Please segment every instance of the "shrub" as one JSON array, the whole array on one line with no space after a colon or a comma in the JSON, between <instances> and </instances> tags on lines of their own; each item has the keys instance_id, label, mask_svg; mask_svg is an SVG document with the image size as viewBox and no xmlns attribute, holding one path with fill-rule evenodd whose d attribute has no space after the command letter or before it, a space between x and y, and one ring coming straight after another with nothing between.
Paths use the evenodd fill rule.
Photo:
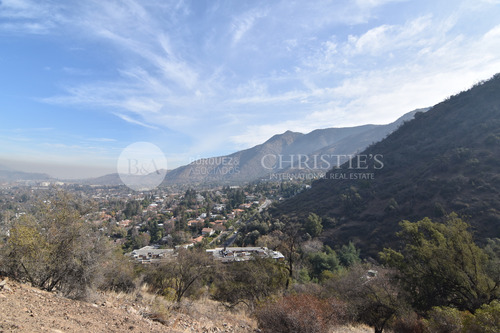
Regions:
<instances>
[{"instance_id":1,"label":"shrub","mask_svg":"<svg viewBox=\"0 0 500 333\"><path fill-rule=\"evenodd\" d=\"M407 308L406 294L401 288L394 271L381 267L364 265L358 264L350 268L333 279L325 283L325 287L335 295L349 304L349 310L358 321L373 327L376 332L382 332L387 324L394 318Z\"/></svg>"},{"instance_id":2,"label":"shrub","mask_svg":"<svg viewBox=\"0 0 500 333\"><path fill-rule=\"evenodd\" d=\"M246 304L249 309L254 309L257 304L281 292L284 287L287 280L287 275L283 266L272 259L254 258L256 259L244 262L236 262L223 266L217 272L214 281L215 290L212 298L217 301L221 302L228 307L233 307L239 304Z\"/></svg>"},{"instance_id":3,"label":"shrub","mask_svg":"<svg viewBox=\"0 0 500 333\"><path fill-rule=\"evenodd\" d=\"M183 296L188 296L199 288L205 278L206 278L212 273L213 265L213 261L211 257L207 255L205 251L201 249L187 250L189 249L180 248L177 253L177 256L157 265L152 265L146 274L145 278L145 282L149 284L152 292L168 297L171 296L179 304Z\"/></svg>"},{"instance_id":4,"label":"shrub","mask_svg":"<svg viewBox=\"0 0 500 333\"><path fill-rule=\"evenodd\" d=\"M136 287L135 281L136 275L133 264L130 259L125 257L121 252L116 250L103 267L102 280L99 285L99 289L106 290L110 290L118 292L132 292Z\"/></svg>"},{"instance_id":5,"label":"shrub","mask_svg":"<svg viewBox=\"0 0 500 333\"><path fill-rule=\"evenodd\" d=\"M2 249L1 271L21 281L28 281L34 286L50 291L57 289L67 296L74 298L82 298L87 296L87 292L95 286L96 279L101 275L101 265L107 258L109 249L107 240L100 235L98 231L92 229L91 225L85 222L79 209L79 203L70 195L63 193L59 193L50 200L38 205L35 215L24 215L13 223L7 242Z\"/></svg>"},{"instance_id":6,"label":"shrub","mask_svg":"<svg viewBox=\"0 0 500 333\"><path fill-rule=\"evenodd\" d=\"M463 321L465 314L454 308L448 307L433 307L428 313L428 319L426 320L426 324L427 328L430 333L452 333L461 332L463 328Z\"/></svg>"},{"instance_id":7,"label":"shrub","mask_svg":"<svg viewBox=\"0 0 500 333\"><path fill-rule=\"evenodd\" d=\"M286 296L275 302L265 304L260 306L255 312L259 327L263 332L274 333L319 333L328 332L330 327L341 323L344 321L346 310L345 304L337 300L322 300L313 296L304 294L294 295Z\"/></svg>"},{"instance_id":8,"label":"shrub","mask_svg":"<svg viewBox=\"0 0 500 333\"><path fill-rule=\"evenodd\" d=\"M427 333L425 322L414 312L411 312L400 316L395 319L391 326L394 333Z\"/></svg>"},{"instance_id":9,"label":"shrub","mask_svg":"<svg viewBox=\"0 0 500 333\"><path fill-rule=\"evenodd\" d=\"M476 313L465 321L465 332L470 333L491 333L500 332L500 301L495 300L490 303L484 305L476 311Z\"/></svg>"}]
</instances>

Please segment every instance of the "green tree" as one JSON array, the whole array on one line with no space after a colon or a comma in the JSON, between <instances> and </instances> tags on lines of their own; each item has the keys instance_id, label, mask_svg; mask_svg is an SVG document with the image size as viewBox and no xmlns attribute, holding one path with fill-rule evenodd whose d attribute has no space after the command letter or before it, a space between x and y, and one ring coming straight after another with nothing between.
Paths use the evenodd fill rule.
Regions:
<instances>
[{"instance_id":1,"label":"green tree","mask_svg":"<svg viewBox=\"0 0 500 333\"><path fill-rule=\"evenodd\" d=\"M193 290L195 286L210 274L213 269L213 259L202 249L191 250L180 248L176 256L168 261L153 267L151 272L146 278L146 282L150 283L154 291L162 295L167 296L173 291L173 297L175 301L179 303L183 297Z\"/></svg>"},{"instance_id":2,"label":"green tree","mask_svg":"<svg viewBox=\"0 0 500 333\"><path fill-rule=\"evenodd\" d=\"M317 252L309 254L308 259L311 266L311 277L318 279L322 279L321 278L322 273L326 271L333 272L337 270L340 266L340 263L336 253L332 249L325 245L325 252Z\"/></svg>"},{"instance_id":3,"label":"green tree","mask_svg":"<svg viewBox=\"0 0 500 333\"><path fill-rule=\"evenodd\" d=\"M341 264L345 267L349 267L361 261L360 256L360 250L356 248L354 244L351 242L349 242L348 245L343 245L339 251L337 253L339 259Z\"/></svg>"},{"instance_id":4,"label":"green tree","mask_svg":"<svg viewBox=\"0 0 500 333\"><path fill-rule=\"evenodd\" d=\"M254 258L256 259L244 262L235 262L224 266L218 273L214 282L216 289L213 298L218 301L222 302L229 307L233 307L240 303L244 303L252 310L257 303L281 291L287 279L286 271L282 265L272 259L264 258Z\"/></svg>"},{"instance_id":5,"label":"green tree","mask_svg":"<svg viewBox=\"0 0 500 333\"><path fill-rule=\"evenodd\" d=\"M127 218L131 218L141 213L142 209L141 204L136 200L132 200L134 201L128 201L126 205L126 207L123 211L123 212Z\"/></svg>"},{"instance_id":6,"label":"green tree","mask_svg":"<svg viewBox=\"0 0 500 333\"><path fill-rule=\"evenodd\" d=\"M133 247L134 249L141 248L150 244L151 237L148 233L142 232L137 235L133 237Z\"/></svg>"},{"instance_id":7,"label":"green tree","mask_svg":"<svg viewBox=\"0 0 500 333\"><path fill-rule=\"evenodd\" d=\"M320 235L323 229L322 223L322 219L317 215L313 213L310 213L305 224L305 231L311 235L312 237L316 237Z\"/></svg>"},{"instance_id":8,"label":"green tree","mask_svg":"<svg viewBox=\"0 0 500 333\"><path fill-rule=\"evenodd\" d=\"M470 333L491 333L500 332L500 300L495 300L488 304L485 304L475 312L474 316L469 317L465 321L465 332Z\"/></svg>"},{"instance_id":9,"label":"green tree","mask_svg":"<svg viewBox=\"0 0 500 333\"><path fill-rule=\"evenodd\" d=\"M381 333L384 329L389 321L397 315L405 312L408 308L406 300L407 296L396 277L394 270L378 267L357 264L342 272L326 283L326 288L332 291L335 296L347 302L351 313L353 313L357 321L361 322L373 327L375 333Z\"/></svg>"},{"instance_id":10,"label":"green tree","mask_svg":"<svg viewBox=\"0 0 500 333\"><path fill-rule=\"evenodd\" d=\"M86 296L86 292L91 288L99 275L102 263L107 259L110 250L107 240L97 231L92 229L91 225L84 221L81 214L85 211L76 199L65 193L58 193L56 196L38 205L35 215L26 215L15 221L10 231L10 235L3 250L2 270L15 278L28 281L39 288L50 291L56 288L68 296L78 298Z\"/></svg>"},{"instance_id":11,"label":"green tree","mask_svg":"<svg viewBox=\"0 0 500 333\"><path fill-rule=\"evenodd\" d=\"M461 310L468 310L473 312L483 304L488 303L498 296L498 285L487 275L488 257L485 252L473 242L472 234L468 231L469 225L463 221L455 214L450 214L444 223L433 222L428 217L414 223L407 221L400 222L402 230L397 234L406 245L401 253L392 249L385 249L381 254L382 261L400 270L400 277L411 294L415 306L418 310L425 311L435 306L454 306Z\"/></svg>"},{"instance_id":12,"label":"green tree","mask_svg":"<svg viewBox=\"0 0 500 333\"><path fill-rule=\"evenodd\" d=\"M488 265L487 270L488 274L494 281L498 285L500 285L500 238L495 238L493 239L488 239L484 250L488 256L489 260L488 261Z\"/></svg>"}]
</instances>

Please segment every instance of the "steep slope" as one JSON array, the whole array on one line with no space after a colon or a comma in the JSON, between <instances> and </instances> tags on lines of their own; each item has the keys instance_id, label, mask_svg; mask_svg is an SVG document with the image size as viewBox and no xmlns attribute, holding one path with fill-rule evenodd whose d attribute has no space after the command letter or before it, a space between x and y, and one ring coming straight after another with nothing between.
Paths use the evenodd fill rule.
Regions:
<instances>
[{"instance_id":1,"label":"steep slope","mask_svg":"<svg viewBox=\"0 0 500 333\"><path fill-rule=\"evenodd\" d=\"M285 215L300 219L304 218L310 211L325 217L326 229L323 235L324 241L334 246L353 240L362 248L365 255L374 255L386 245L396 246L394 233L398 230L398 222L404 219L416 220L427 216L437 219L453 211L468 218L479 240L488 237L500 237L500 74L492 79L469 90L461 93L435 106L426 113L418 113L412 121L406 123L384 140L368 148L349 164L345 164L339 169L332 169L325 179L315 182L311 189L280 205L274 212L275 216Z\"/></svg>"},{"instance_id":2,"label":"steep slope","mask_svg":"<svg viewBox=\"0 0 500 333\"><path fill-rule=\"evenodd\" d=\"M188 305L173 306L173 304L160 297L139 291L135 294L115 293L102 293L96 294L92 303L68 299L56 294L37 289L33 287L0 277L0 332L32 333L37 332L107 332L111 333L134 332L142 333L151 332L167 332L171 333L194 332L224 332L239 333L254 332L256 328L255 320L239 312L222 311L218 303L209 300L197 301L190 301Z\"/></svg>"},{"instance_id":3,"label":"steep slope","mask_svg":"<svg viewBox=\"0 0 500 333\"><path fill-rule=\"evenodd\" d=\"M299 158L308 158L312 160L312 155L320 156L324 155L353 154L365 148L371 143L379 141L393 131L405 121L412 118L416 111L412 111L389 125L367 125L344 128L335 128L319 129L306 134L288 131L274 136L264 143L248 149L225 156L197 160L190 164L168 172L164 184L189 183L206 183L217 182L228 183L252 181L261 178L269 178L270 173L279 173L288 172L295 168ZM336 164L336 158L326 156L325 160L331 165ZM308 172L320 171L327 172L320 165L317 169L308 168ZM282 156L281 164L278 156Z\"/></svg>"},{"instance_id":4,"label":"steep slope","mask_svg":"<svg viewBox=\"0 0 500 333\"><path fill-rule=\"evenodd\" d=\"M166 328L162 324L149 320L140 315L141 308L130 302L118 304L99 302L100 305L72 300L13 281L2 280L3 285L0 289L0 332L107 332L164 332Z\"/></svg>"}]
</instances>

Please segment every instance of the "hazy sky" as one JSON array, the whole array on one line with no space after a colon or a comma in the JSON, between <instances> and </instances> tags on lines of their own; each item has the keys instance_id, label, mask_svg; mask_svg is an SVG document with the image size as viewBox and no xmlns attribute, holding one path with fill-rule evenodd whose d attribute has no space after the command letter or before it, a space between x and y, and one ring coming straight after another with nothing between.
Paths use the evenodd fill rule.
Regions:
<instances>
[{"instance_id":1,"label":"hazy sky","mask_svg":"<svg viewBox=\"0 0 500 333\"><path fill-rule=\"evenodd\" d=\"M416 108L430 106L500 71L500 0L423 0L407 1L373 0L344 1L240 0L227 1L103 0L0 0L0 164L16 160L19 168L37 167L56 176L86 176L113 170L121 150L133 142L144 141L158 145L166 155L170 168L188 163L196 158L226 154L261 143L273 135L288 130L307 132L317 128L338 127L374 123L387 123ZM87 174L81 167L94 166Z\"/></svg>"}]
</instances>

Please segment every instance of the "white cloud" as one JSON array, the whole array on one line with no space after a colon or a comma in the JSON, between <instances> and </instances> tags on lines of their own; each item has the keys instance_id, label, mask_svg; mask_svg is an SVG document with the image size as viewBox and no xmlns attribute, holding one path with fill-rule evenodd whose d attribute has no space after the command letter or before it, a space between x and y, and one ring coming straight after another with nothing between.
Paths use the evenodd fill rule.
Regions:
<instances>
[{"instance_id":1,"label":"white cloud","mask_svg":"<svg viewBox=\"0 0 500 333\"><path fill-rule=\"evenodd\" d=\"M408 1L406 0L357 0L355 1L358 7L363 8L368 8L370 9L384 5L385 5L392 2L397 2Z\"/></svg>"},{"instance_id":2,"label":"white cloud","mask_svg":"<svg viewBox=\"0 0 500 333\"><path fill-rule=\"evenodd\" d=\"M329 77L333 71L317 73L321 62L325 68L336 68L336 73L346 73L351 66L342 62L346 55L354 49L359 52L381 57L402 48L402 56L398 56L387 65L372 68L365 66L360 70L340 75L341 79L319 89L305 89L295 92L294 96L312 102L307 109L307 116L293 120L278 121L272 124L251 125L243 132L230 138L241 146L250 146L265 141L274 134L288 130L292 130L305 133L317 128L350 126L368 123L382 124L391 122L403 114L417 108L431 106L454 94L466 89L476 82L490 77L497 72L500 67L500 26L496 26L487 31L480 38L451 33L452 22L456 19L437 21L425 15L400 26L380 26L342 44L342 52L328 52L328 47L323 43L322 55L307 59L305 66L299 72L302 77ZM267 96L261 93L261 97L247 98L245 102L280 102L282 108L301 108L291 100L285 98L277 99L277 95ZM406 53L405 45L411 45L411 52ZM334 50L340 49L336 45ZM314 67L314 60L318 66Z\"/></svg>"},{"instance_id":3,"label":"white cloud","mask_svg":"<svg viewBox=\"0 0 500 333\"><path fill-rule=\"evenodd\" d=\"M260 10L252 10L237 17L233 20L232 27L232 40L233 46L237 44L249 30L253 27L257 19L267 16L265 12Z\"/></svg>"},{"instance_id":4,"label":"white cloud","mask_svg":"<svg viewBox=\"0 0 500 333\"><path fill-rule=\"evenodd\" d=\"M225 7L210 2L209 9L180 1L84 1L65 8L61 5L43 5L27 0L4 0L0 18L8 18L0 29L28 33L57 33L63 46L95 57L108 66L103 76L98 69L62 64L64 76L65 89L42 102L78 107L79 112L89 107L111 114L126 122L149 129L171 129L184 135L196 145L185 149L192 154L209 150L243 148L263 142L276 133L291 130L307 132L317 128L354 125L368 122L386 123L415 108L428 106L498 71L499 65L500 26L480 26L471 33L461 25L472 15L480 15L488 5L476 8L473 13L450 6L449 13L430 13L425 9L405 14L408 19L388 17L383 7L392 15L399 15L398 9L405 4L390 5L392 0L319 1L312 7L293 1L257 2L244 6L239 2L229 2Z\"/></svg>"},{"instance_id":5,"label":"white cloud","mask_svg":"<svg viewBox=\"0 0 500 333\"><path fill-rule=\"evenodd\" d=\"M61 12L65 5L49 2L43 2L27 0L2 0L0 3L0 17L9 21L0 24L0 31L2 31L19 34L47 34L54 31L59 24L65 21L65 19Z\"/></svg>"},{"instance_id":6,"label":"white cloud","mask_svg":"<svg viewBox=\"0 0 500 333\"><path fill-rule=\"evenodd\" d=\"M149 125L145 123L138 120L132 118L124 114L116 113L115 114L116 116L129 123L141 126L146 128L153 129L158 129L157 127Z\"/></svg>"},{"instance_id":7,"label":"white cloud","mask_svg":"<svg viewBox=\"0 0 500 333\"><path fill-rule=\"evenodd\" d=\"M430 16L424 16L413 20L407 23L403 26L387 25L382 25L369 30L361 36L357 36L349 35L346 47L347 53L360 54L378 55L385 54L400 49L414 49L423 45L427 45L433 41L435 32L431 29L432 23Z\"/></svg>"}]
</instances>

